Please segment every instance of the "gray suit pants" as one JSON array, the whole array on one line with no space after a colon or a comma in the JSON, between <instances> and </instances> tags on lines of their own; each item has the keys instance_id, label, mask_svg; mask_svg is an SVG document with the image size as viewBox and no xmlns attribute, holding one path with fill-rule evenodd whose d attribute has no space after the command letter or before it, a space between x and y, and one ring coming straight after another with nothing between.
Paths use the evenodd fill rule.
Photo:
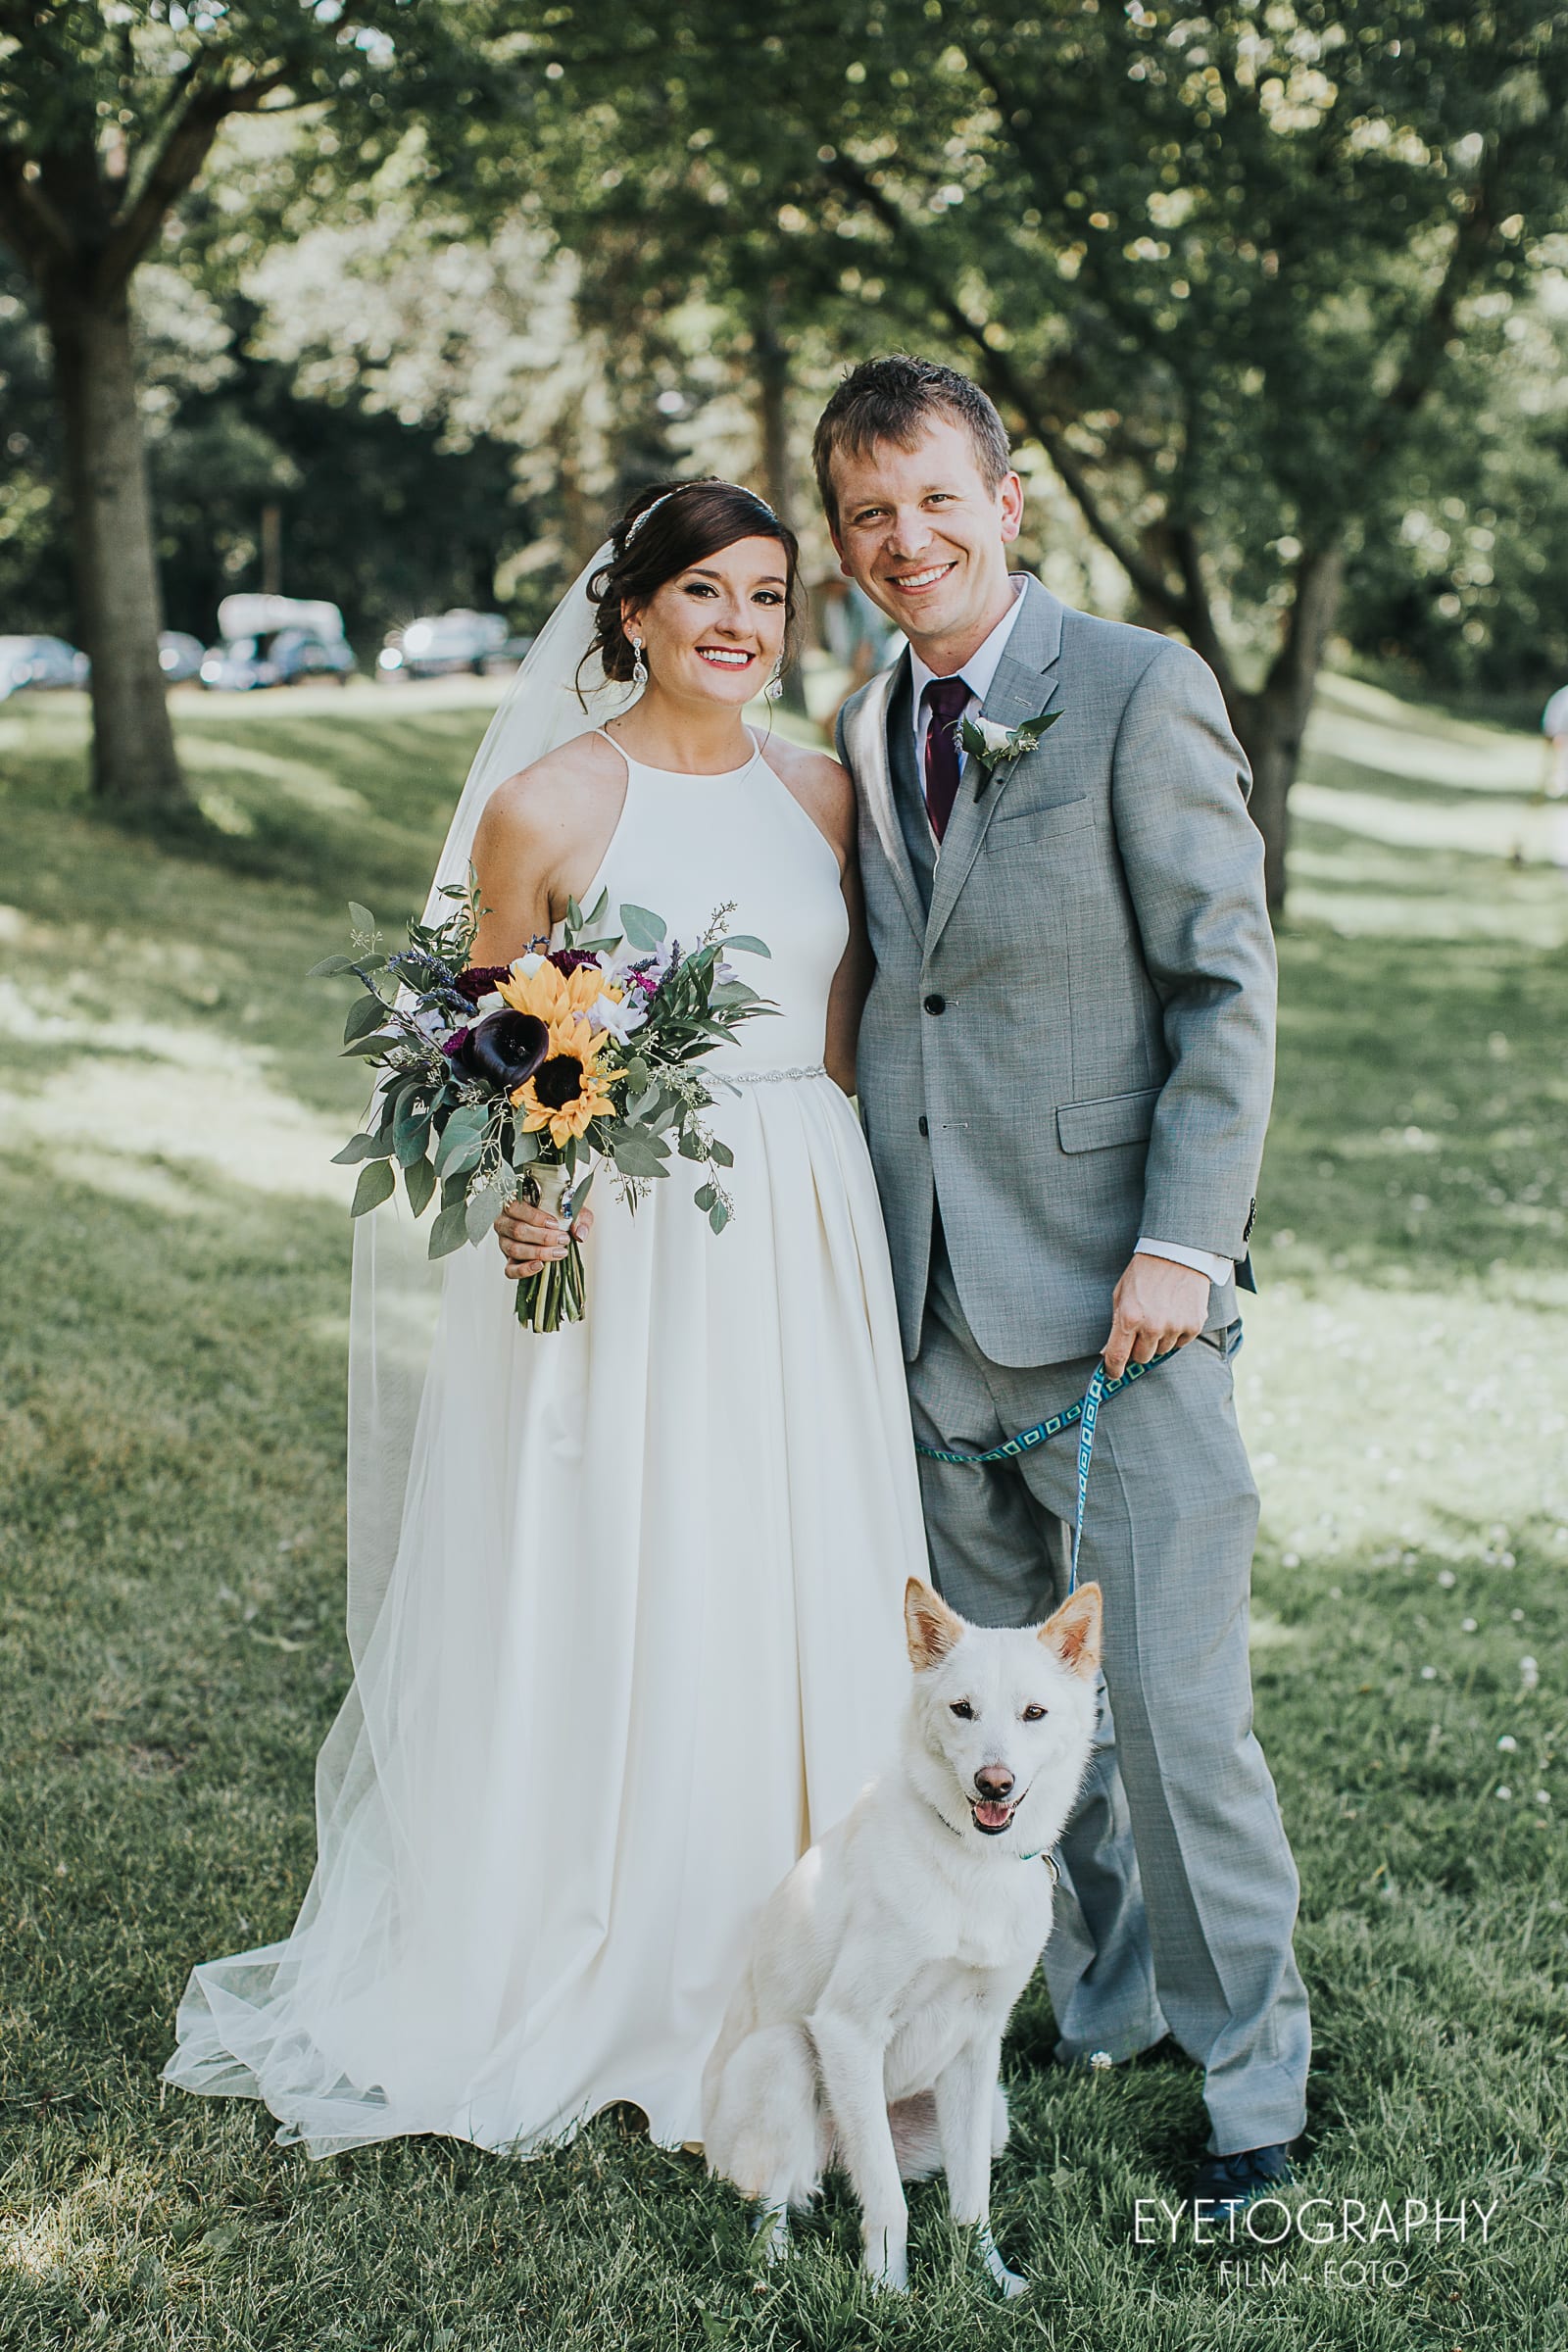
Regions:
<instances>
[{"instance_id":1,"label":"gray suit pants","mask_svg":"<svg viewBox=\"0 0 1568 2352\"><path fill-rule=\"evenodd\" d=\"M1155 2042L1166 2030L1203 2071L1213 2148L1220 2153L1291 2140L1302 2129L1310 2038L1306 1996L1292 1951L1298 1885L1273 1785L1252 1727L1247 1610L1258 1502L1233 1407L1227 1334L1210 1333L1102 1408L1097 1435L1080 1574L1102 1586L1104 1603L1103 1699L1097 1750L1081 1801L1060 1844L1063 1886L1044 1965L1066 2059L1103 2048L1118 2059ZM953 1606L980 1625L1038 1623L1063 1594L1076 1481L1076 1442L1066 1433L1015 1461L977 1470L920 1459L924 1510L935 1582ZM1094 1359L1017 1370L987 1360L967 1329L940 1235L935 1249L920 1349L908 1377L916 1439L954 1450L984 1451L1081 1396Z\"/></svg>"}]
</instances>

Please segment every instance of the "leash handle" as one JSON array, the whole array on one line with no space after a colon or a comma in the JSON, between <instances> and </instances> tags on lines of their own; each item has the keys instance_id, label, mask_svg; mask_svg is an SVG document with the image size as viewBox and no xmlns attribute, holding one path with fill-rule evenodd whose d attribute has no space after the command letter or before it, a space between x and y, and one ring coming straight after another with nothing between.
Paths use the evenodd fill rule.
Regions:
<instances>
[{"instance_id":1,"label":"leash handle","mask_svg":"<svg viewBox=\"0 0 1568 2352\"><path fill-rule=\"evenodd\" d=\"M1091 1467L1100 1406L1112 1386L1121 1385L1107 1383L1104 1364L1102 1358L1093 1371L1082 1404L1079 1431L1075 1522L1067 1591L1069 1598L1077 1588Z\"/></svg>"}]
</instances>

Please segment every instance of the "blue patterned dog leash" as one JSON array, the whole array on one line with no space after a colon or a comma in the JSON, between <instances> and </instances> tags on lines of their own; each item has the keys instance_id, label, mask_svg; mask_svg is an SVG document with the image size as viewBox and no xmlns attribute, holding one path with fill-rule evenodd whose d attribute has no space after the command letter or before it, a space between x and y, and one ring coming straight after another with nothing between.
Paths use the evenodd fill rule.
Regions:
<instances>
[{"instance_id":1,"label":"blue patterned dog leash","mask_svg":"<svg viewBox=\"0 0 1568 2352\"><path fill-rule=\"evenodd\" d=\"M1103 1360L1098 1361L1083 1398L1030 1429L978 1455L936 1448L916 1442L916 1451L927 1458L965 1467L982 1467L1018 1457L1076 1425L1079 1429L1076 1510L1068 1589L1069 1595L1076 1588L1095 1438L1100 1406L1179 1351L1174 1349L1157 1354L1145 1363L1130 1362L1119 1377L1107 1380Z\"/></svg>"}]
</instances>

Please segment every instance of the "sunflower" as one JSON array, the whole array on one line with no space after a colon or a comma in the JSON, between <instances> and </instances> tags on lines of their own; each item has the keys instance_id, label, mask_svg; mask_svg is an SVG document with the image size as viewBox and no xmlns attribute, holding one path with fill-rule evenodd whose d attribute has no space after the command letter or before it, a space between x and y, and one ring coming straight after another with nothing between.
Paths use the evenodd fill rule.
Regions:
<instances>
[{"instance_id":1,"label":"sunflower","mask_svg":"<svg viewBox=\"0 0 1568 2352\"><path fill-rule=\"evenodd\" d=\"M583 1136L593 1119L615 1110L609 1090L624 1073L605 1070L600 1059L603 1049L612 1042L608 1034L569 1018L552 1026L550 1054L532 1077L513 1093L514 1105L524 1112L523 1132L532 1133L548 1128L558 1150L570 1138Z\"/></svg>"}]
</instances>

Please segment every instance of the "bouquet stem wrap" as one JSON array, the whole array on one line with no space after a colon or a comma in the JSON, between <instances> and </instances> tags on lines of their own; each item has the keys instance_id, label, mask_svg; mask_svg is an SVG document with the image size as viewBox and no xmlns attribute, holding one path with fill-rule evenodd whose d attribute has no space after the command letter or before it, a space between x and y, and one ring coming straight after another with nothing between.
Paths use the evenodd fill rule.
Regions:
<instances>
[{"instance_id":1,"label":"bouquet stem wrap","mask_svg":"<svg viewBox=\"0 0 1568 2352\"><path fill-rule=\"evenodd\" d=\"M581 1245L569 1232L564 1258L548 1261L538 1274L519 1278L515 1285L515 1315L520 1326L536 1333L553 1333L565 1324L583 1319L585 1283ZM544 1164L532 1169L523 1181L522 1197L570 1223L572 1208L571 1173L562 1164Z\"/></svg>"}]
</instances>

